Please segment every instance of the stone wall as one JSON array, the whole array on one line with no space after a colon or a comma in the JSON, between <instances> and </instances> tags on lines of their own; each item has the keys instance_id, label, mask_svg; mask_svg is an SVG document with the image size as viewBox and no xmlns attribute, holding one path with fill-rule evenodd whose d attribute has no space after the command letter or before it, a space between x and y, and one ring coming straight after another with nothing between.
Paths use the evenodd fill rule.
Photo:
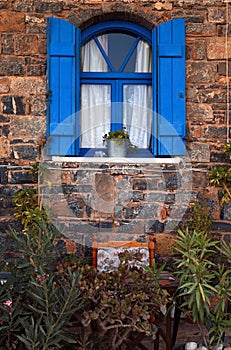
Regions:
<instances>
[{"instance_id":1,"label":"stone wall","mask_svg":"<svg viewBox=\"0 0 231 350\"><path fill-rule=\"evenodd\" d=\"M47 1L39 0L0 0L0 231L4 233L10 221L14 227L12 197L21 187L34 185L28 172L31 164L40 160L40 152L45 143L46 119L46 18L50 16L63 18L82 28L97 22L110 19L126 19L143 25L149 29L165 21L183 16L186 20L187 64L187 143L190 159L190 185L192 190L189 198L177 197L184 208L185 202L189 208L198 197L207 208L213 217L213 230L221 234L229 234L231 230L231 208L229 204L219 207L220 190L209 186L208 173L212 165L230 162L221 151L231 133L227 128L229 110L228 99L231 71L231 28L230 24L231 6L230 0L122 0L118 1L80 0ZM122 166L107 164L99 169L93 167L94 186L90 175L92 171L90 163L83 166L89 170L82 171L83 164L62 164L63 199L72 213L69 218L66 211L64 216L57 214L61 228L66 233L70 229L69 239L74 239L78 234L81 240L88 239L95 231L102 232L126 233L142 235L153 232L158 236L162 254L166 251L167 243L175 223L187 216L187 209L184 215L177 208L176 194L183 189L178 186L179 169L166 165L156 168L150 165L133 165ZM92 197L97 185L100 190L100 198L109 198L109 203L116 195L118 207L105 215L104 211L95 210ZM80 186L82 172L89 182ZM156 187L147 187L151 176L151 185L158 183ZM184 177L188 180L188 168Z\"/></svg>"}]
</instances>

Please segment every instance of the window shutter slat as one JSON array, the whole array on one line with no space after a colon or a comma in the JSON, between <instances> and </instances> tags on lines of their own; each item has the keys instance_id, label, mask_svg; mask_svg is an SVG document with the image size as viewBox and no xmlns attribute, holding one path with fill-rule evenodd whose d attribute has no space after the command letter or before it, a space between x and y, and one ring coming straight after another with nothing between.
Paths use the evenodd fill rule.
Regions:
<instances>
[{"instance_id":1,"label":"window shutter slat","mask_svg":"<svg viewBox=\"0 0 231 350\"><path fill-rule=\"evenodd\" d=\"M50 96L48 103L48 147L47 151L49 155L72 155L76 154L76 147L75 143L76 137L76 120L75 116L76 108L76 76L78 73L78 68L77 55L81 51L78 51L80 46L78 29L69 22L55 18L49 18L48 21L47 46L48 88Z\"/></svg>"},{"instance_id":2,"label":"window shutter slat","mask_svg":"<svg viewBox=\"0 0 231 350\"><path fill-rule=\"evenodd\" d=\"M158 95L155 109L158 113L156 123L156 127L154 131L157 138L157 148L156 153L161 156L170 155L184 155L186 151L184 142L181 140L185 135L185 119L186 121L185 110L185 23L184 19L174 19L174 20L166 22L157 27L153 33L154 38L153 39L153 51L157 50L157 56L156 60L157 72L156 80Z\"/></svg>"}]
</instances>

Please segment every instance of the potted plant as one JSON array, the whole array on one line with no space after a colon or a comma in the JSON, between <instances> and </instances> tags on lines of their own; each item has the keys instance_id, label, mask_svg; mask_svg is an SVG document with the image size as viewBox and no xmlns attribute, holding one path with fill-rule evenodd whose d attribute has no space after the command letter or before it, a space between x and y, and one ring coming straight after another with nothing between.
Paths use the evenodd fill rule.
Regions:
<instances>
[{"instance_id":1,"label":"potted plant","mask_svg":"<svg viewBox=\"0 0 231 350\"><path fill-rule=\"evenodd\" d=\"M220 242L212 238L209 231L201 229L199 230L195 228L192 231L189 226L183 230L179 230L175 241L176 245L175 250L177 254L175 258L176 268L176 274L179 280L179 286L176 301L181 310L192 319L192 321L198 325L202 338L202 343L208 349L219 349L223 347L224 333L230 333L231 321L229 306L231 301L231 243L227 243L223 240Z\"/></svg>"},{"instance_id":2,"label":"potted plant","mask_svg":"<svg viewBox=\"0 0 231 350\"><path fill-rule=\"evenodd\" d=\"M108 151L108 156L111 157L126 157L128 150L133 150L137 147L131 143L128 132L127 132L125 126L123 129L119 129L115 131L111 131L104 135L103 138L103 142L106 146Z\"/></svg>"}]
</instances>

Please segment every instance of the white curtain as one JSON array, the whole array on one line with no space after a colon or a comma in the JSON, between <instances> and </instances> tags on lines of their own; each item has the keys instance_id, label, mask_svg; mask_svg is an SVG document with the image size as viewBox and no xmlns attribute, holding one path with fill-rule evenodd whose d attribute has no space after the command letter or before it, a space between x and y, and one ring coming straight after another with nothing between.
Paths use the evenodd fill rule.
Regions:
<instances>
[{"instance_id":1,"label":"white curtain","mask_svg":"<svg viewBox=\"0 0 231 350\"><path fill-rule=\"evenodd\" d=\"M81 128L81 148L91 148L102 147L102 137L110 129L111 115L111 93L109 85L85 84L81 84L81 114L80 118ZM94 38L82 47L82 72L107 72L107 64L94 40ZM106 53L108 52L108 42L107 35L103 35L98 37L101 44Z\"/></svg>"},{"instance_id":2,"label":"white curtain","mask_svg":"<svg viewBox=\"0 0 231 350\"><path fill-rule=\"evenodd\" d=\"M140 148L148 148L150 144L152 121L152 87L147 85L124 85L123 92L124 101L123 110L123 115L124 125L129 133L130 137L132 143L136 145ZM150 73L152 69L151 64L151 49L149 45L142 40L140 40L137 47L137 54L135 68L135 72Z\"/></svg>"}]
</instances>

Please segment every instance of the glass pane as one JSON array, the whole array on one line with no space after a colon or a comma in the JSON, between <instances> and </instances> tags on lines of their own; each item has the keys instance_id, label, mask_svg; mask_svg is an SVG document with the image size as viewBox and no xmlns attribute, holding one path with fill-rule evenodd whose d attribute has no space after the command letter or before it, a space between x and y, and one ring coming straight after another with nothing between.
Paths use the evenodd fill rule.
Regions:
<instances>
[{"instance_id":1,"label":"glass pane","mask_svg":"<svg viewBox=\"0 0 231 350\"><path fill-rule=\"evenodd\" d=\"M111 62L116 72L117 71L118 71L123 63L136 39L136 38L130 35L119 33L112 33L108 34L108 55ZM133 71L134 73L135 63L135 54L130 60L127 65L128 72L129 71Z\"/></svg>"},{"instance_id":2,"label":"glass pane","mask_svg":"<svg viewBox=\"0 0 231 350\"><path fill-rule=\"evenodd\" d=\"M105 53L114 69L117 73L126 59L126 57L128 61L123 69L124 72L151 72L151 48L149 44L143 40L140 40L132 53L130 57L128 56L130 51L135 43L137 38L133 36L127 34L119 33L109 33L97 37ZM84 45L81 50L81 68L83 72L104 72L111 71L104 57L94 39L92 39Z\"/></svg>"},{"instance_id":3,"label":"glass pane","mask_svg":"<svg viewBox=\"0 0 231 350\"><path fill-rule=\"evenodd\" d=\"M103 147L103 135L110 129L111 119L111 85L81 84L81 104L80 127L81 131L80 140L80 148L99 148Z\"/></svg>"},{"instance_id":4,"label":"glass pane","mask_svg":"<svg viewBox=\"0 0 231 350\"><path fill-rule=\"evenodd\" d=\"M149 148L151 141L152 119L153 114L152 107L152 87L148 85L137 85L127 84L123 86L123 123L130 135L131 142L140 148Z\"/></svg>"}]
</instances>

